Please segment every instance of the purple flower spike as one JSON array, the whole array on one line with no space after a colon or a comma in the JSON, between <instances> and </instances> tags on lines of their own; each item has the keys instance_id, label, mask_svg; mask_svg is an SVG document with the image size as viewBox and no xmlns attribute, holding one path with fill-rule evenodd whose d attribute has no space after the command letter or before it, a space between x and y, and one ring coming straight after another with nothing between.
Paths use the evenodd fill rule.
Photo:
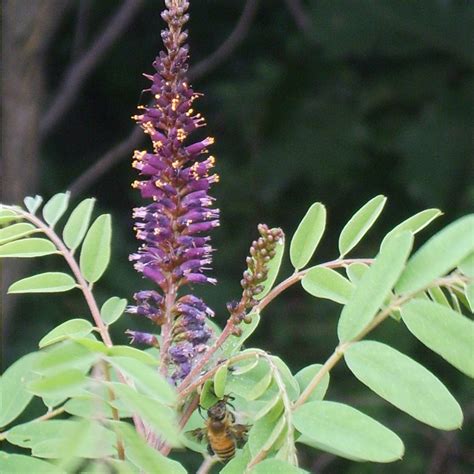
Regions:
<instances>
[{"instance_id":1,"label":"purple flower spike","mask_svg":"<svg viewBox=\"0 0 474 474\"><path fill-rule=\"evenodd\" d=\"M182 285L216 283L206 273L210 268L213 249L209 243L208 232L219 225L219 210L212 207L214 200L208 193L210 187L220 179L212 170L216 159L208 154L208 147L214 143L214 138L208 137L189 143L190 134L206 125L204 118L193 110L193 103L201 94L195 93L186 78L188 57L187 34L182 28L188 19L187 10L190 4L185 0L165 0L166 8L161 16L169 27L160 33L165 47L153 63L156 73L144 76L151 81L152 104L140 107L135 119L152 141L152 151L134 151L132 166L139 171L139 178L131 185L140 191L142 198L151 202L133 210L135 236L142 242L137 252L130 255L129 259L134 262L134 268L156 284L162 291L141 291L134 295L136 305L128 308L128 312L145 317L162 326L162 336L171 334L171 341L162 340L162 364L172 362L175 367L172 377L177 383L189 373L196 358L206 349L211 333L206 324L206 318L214 314L203 301L192 295L177 297ZM131 331L132 339L144 343L145 337Z\"/></svg>"}]
</instances>

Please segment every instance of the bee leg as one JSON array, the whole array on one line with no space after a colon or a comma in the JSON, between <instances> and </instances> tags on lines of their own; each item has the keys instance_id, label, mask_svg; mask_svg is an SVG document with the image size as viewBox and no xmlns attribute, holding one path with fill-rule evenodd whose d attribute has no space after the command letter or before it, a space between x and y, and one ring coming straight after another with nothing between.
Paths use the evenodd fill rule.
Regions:
<instances>
[{"instance_id":1,"label":"bee leg","mask_svg":"<svg viewBox=\"0 0 474 474\"><path fill-rule=\"evenodd\" d=\"M211 454L211 456L215 455L215 453L212 448L210 444L208 444L207 449L207 450L210 456Z\"/></svg>"}]
</instances>

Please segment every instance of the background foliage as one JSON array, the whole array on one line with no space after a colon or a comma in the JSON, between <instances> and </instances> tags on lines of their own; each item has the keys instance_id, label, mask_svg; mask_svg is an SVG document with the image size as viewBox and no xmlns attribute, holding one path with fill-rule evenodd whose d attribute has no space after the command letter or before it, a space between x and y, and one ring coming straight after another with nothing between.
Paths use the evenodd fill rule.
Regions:
<instances>
[{"instance_id":1,"label":"background foliage","mask_svg":"<svg viewBox=\"0 0 474 474\"><path fill-rule=\"evenodd\" d=\"M337 234L355 209L379 192L389 196L389 206L359 250L361 254L375 254L382 235L397 223L425 207L440 207L448 215L434 224L436 229L470 210L474 200L473 174L474 88L472 38L474 27L474 4L468 1L345 1L315 0L302 3L306 22L298 27L285 1L260 2L257 15L240 47L219 67L193 83L196 89L207 93L197 106L207 118L211 132L217 139L215 150L221 183L216 189L223 225L215 234L215 273L220 282L220 291L206 290L206 298L223 322L225 302L236 296L246 253L259 221L282 227L290 236L310 203L323 201L331 211L328 232L320 245L319 260L329 260L336 254ZM155 1L146 1L126 32L102 60L82 88L72 109L41 145L41 177L36 191L46 196L66 188L102 154L133 126L129 118L138 102L147 100L136 92L147 85L140 73L151 71L151 61L160 49L160 19ZM401 415L356 383L345 368L337 366L329 395L331 400L347 402L393 427L406 440L405 472L466 472L473 459L466 446L472 437L472 384L391 321L378 330L378 340L398 339L397 349L412 354L433 372L440 375L465 409L466 422L463 432L437 432ZM337 304L312 299L294 288L265 314L253 344L282 357L294 372L308 364L325 360L336 343ZM131 229L130 211L139 197L128 185L134 177L128 154L112 169L73 199L94 195L105 211L114 214L113 262L96 291L100 303L100 292L128 297L142 285L126 257L136 246ZM67 317L82 317L80 296L71 293L62 298L43 296L21 296L7 329L4 359L7 365L22 354L35 349L39 337ZM191 3L191 53L194 64L216 49L232 30L245 2L212 0ZM52 98L70 59L79 2L71 2L48 50L46 69L47 88ZM376 472L379 466L355 465L325 454L315 459L300 447L302 464L314 472ZM90 2L88 36L93 37L117 6L117 1ZM116 326L113 340L125 342L123 330L137 322L124 318ZM399 472L400 464L383 466L387 472Z\"/></svg>"}]
</instances>

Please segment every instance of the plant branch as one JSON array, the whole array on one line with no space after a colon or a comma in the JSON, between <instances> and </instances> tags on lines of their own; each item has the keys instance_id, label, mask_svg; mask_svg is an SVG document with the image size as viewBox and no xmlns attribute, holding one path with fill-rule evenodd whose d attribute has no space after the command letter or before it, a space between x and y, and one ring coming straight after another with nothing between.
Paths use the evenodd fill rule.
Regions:
<instances>
[{"instance_id":1,"label":"plant branch","mask_svg":"<svg viewBox=\"0 0 474 474\"><path fill-rule=\"evenodd\" d=\"M245 38L256 15L259 0L247 0L240 17L235 27L231 33L227 38L215 51L192 67L189 74L190 79L194 80L202 77L210 71L215 68L229 57Z\"/></svg>"},{"instance_id":2,"label":"plant branch","mask_svg":"<svg viewBox=\"0 0 474 474\"><path fill-rule=\"evenodd\" d=\"M71 56L72 60L76 60L79 57L83 50L86 37L87 33L87 24L88 22L91 4L91 0L80 0L78 6L77 17L74 31L74 35L73 42L71 50Z\"/></svg>"},{"instance_id":3,"label":"plant branch","mask_svg":"<svg viewBox=\"0 0 474 474\"><path fill-rule=\"evenodd\" d=\"M181 383L178 388L178 392L182 393L185 389L188 394L187 386L191 384L196 385L192 382L199 374L215 353L232 333L235 326L231 318L229 318L221 334L217 340L202 357L187 376ZM285 290L302 279L309 269L295 273L282 282L278 285L264 297L258 305L254 307L252 311L261 311L276 297ZM352 263L364 263L371 264L374 259L339 259L324 263L318 266L330 268L337 268L346 266Z\"/></svg>"},{"instance_id":4,"label":"plant branch","mask_svg":"<svg viewBox=\"0 0 474 474\"><path fill-rule=\"evenodd\" d=\"M114 145L100 157L78 177L70 184L68 188L72 195L79 195L96 181L118 162L124 157L129 155L134 148L138 146L145 136L140 128L134 126L131 132L122 140Z\"/></svg>"},{"instance_id":5,"label":"plant branch","mask_svg":"<svg viewBox=\"0 0 474 474\"><path fill-rule=\"evenodd\" d=\"M226 360L220 362L210 369L204 374L198 378L190 384L185 388L178 392L179 397L183 399L190 394L196 389L203 384L209 379L217 372L219 368L225 365L230 365L237 362L253 357L258 356L260 352L256 349L251 351L247 351L243 353L240 353L230 357Z\"/></svg>"},{"instance_id":6,"label":"plant branch","mask_svg":"<svg viewBox=\"0 0 474 474\"><path fill-rule=\"evenodd\" d=\"M222 332L216 341L207 351L181 383L178 388L178 392L181 393L185 388L191 384L218 349L220 348L225 341L232 333L235 325L231 318L229 318Z\"/></svg>"},{"instance_id":7,"label":"plant branch","mask_svg":"<svg viewBox=\"0 0 474 474\"><path fill-rule=\"evenodd\" d=\"M296 272L272 289L260 302L254 309L261 311L274 299L281 293L297 282L301 281L308 271L315 267L312 267ZM319 267L332 268L330 269L345 267L353 263L362 263L370 265L375 261L371 258L361 258L359 259L338 259L317 265Z\"/></svg>"},{"instance_id":8,"label":"plant branch","mask_svg":"<svg viewBox=\"0 0 474 474\"><path fill-rule=\"evenodd\" d=\"M294 404L294 408L301 406L308 398L322 379L340 360L348 348L355 343L361 340L386 319L394 310L398 309L404 304L418 295L421 291L425 291L432 287L445 286L449 287L463 279L458 275L454 274L449 276L437 279L432 282L423 289L415 292L393 298L389 305L378 313L370 323L355 337L351 340L338 345L333 353L314 377Z\"/></svg>"},{"instance_id":9,"label":"plant branch","mask_svg":"<svg viewBox=\"0 0 474 474\"><path fill-rule=\"evenodd\" d=\"M297 26L303 33L308 39L312 39L311 30L311 21L309 16L305 11L303 6L300 0L284 0L287 7Z\"/></svg>"},{"instance_id":10,"label":"plant branch","mask_svg":"<svg viewBox=\"0 0 474 474\"><path fill-rule=\"evenodd\" d=\"M43 138L47 136L72 105L77 97L79 91L87 78L105 54L129 25L143 4L143 0L124 0L122 4L118 9L104 29L95 40L87 52L86 51L78 61L73 64L65 74L65 77L54 99L45 114L42 122L40 126L40 131Z\"/></svg>"}]
</instances>

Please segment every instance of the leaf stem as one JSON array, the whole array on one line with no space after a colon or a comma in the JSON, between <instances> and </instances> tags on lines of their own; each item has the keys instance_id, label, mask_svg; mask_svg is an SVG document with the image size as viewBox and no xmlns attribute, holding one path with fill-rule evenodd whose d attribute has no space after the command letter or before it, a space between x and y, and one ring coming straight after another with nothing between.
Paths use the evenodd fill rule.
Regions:
<instances>
[{"instance_id":1,"label":"leaf stem","mask_svg":"<svg viewBox=\"0 0 474 474\"><path fill-rule=\"evenodd\" d=\"M369 324L355 337L351 340L338 345L332 355L326 361L318 372L313 378L298 399L294 404L294 409L305 403L308 398L318 385L322 379L340 360L348 348L355 343L361 340L380 324L389 316L391 312L397 309L420 293L420 291L425 291L432 287L444 286L449 287L463 279L458 275L454 274L449 276L437 279L432 282L423 289L415 292L393 298L389 305L379 312Z\"/></svg>"},{"instance_id":2,"label":"leaf stem","mask_svg":"<svg viewBox=\"0 0 474 474\"><path fill-rule=\"evenodd\" d=\"M178 388L179 393L190 393L187 387L191 384L196 388L196 384L193 382L211 358L233 332L235 325L231 316L227 321L226 325L216 342L209 349L193 368L186 378L182 381ZM262 310L281 293L294 284L300 281L310 269L306 269L295 273L283 281L269 292L252 310L258 312ZM364 263L369 264L373 263L374 259L368 258L363 259L346 259L342 260L338 259L317 265L328 268L335 268L344 267L353 263Z\"/></svg>"},{"instance_id":3,"label":"leaf stem","mask_svg":"<svg viewBox=\"0 0 474 474\"><path fill-rule=\"evenodd\" d=\"M314 266L294 273L271 290L260 302L254 309L258 311L262 310L281 293L294 284L302 280L303 278ZM359 263L372 264L375 260L371 258L360 258L358 259L337 259L317 265L318 267L333 268L331 269L345 267L353 263Z\"/></svg>"}]
</instances>

